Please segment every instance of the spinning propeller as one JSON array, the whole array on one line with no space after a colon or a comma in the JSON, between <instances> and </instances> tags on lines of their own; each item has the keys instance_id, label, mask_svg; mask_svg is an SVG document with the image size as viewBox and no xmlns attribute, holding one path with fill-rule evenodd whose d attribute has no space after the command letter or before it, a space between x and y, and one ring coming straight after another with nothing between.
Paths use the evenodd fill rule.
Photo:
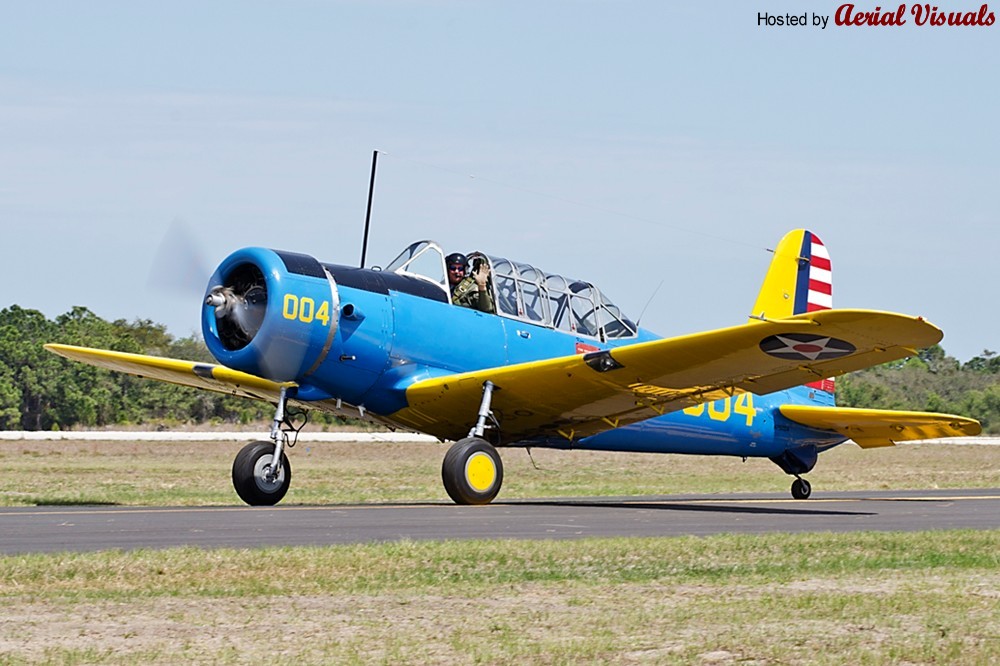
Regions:
<instances>
[{"instance_id":1,"label":"spinning propeller","mask_svg":"<svg viewBox=\"0 0 1000 666\"><path fill-rule=\"evenodd\" d=\"M214 307L220 338L228 349L235 350L244 348L258 332L266 314L267 291L263 275L255 266L241 266L221 284L212 285L203 305ZM169 293L188 302L204 293L206 277L212 274L189 225L179 218L174 218L157 247L147 283L150 288Z\"/></svg>"}]
</instances>

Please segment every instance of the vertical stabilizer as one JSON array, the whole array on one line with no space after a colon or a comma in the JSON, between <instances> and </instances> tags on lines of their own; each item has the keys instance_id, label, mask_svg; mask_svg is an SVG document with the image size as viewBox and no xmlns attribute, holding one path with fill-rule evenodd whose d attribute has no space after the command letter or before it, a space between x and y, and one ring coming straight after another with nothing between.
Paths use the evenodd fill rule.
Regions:
<instances>
[{"instance_id":1,"label":"vertical stabilizer","mask_svg":"<svg viewBox=\"0 0 1000 666\"><path fill-rule=\"evenodd\" d=\"M807 230L797 229L786 234L775 249L773 258L753 309L751 321L763 319L781 319L794 315L832 308L832 277L830 256L825 245L815 234ZM807 385L812 388L834 392L834 382L831 378Z\"/></svg>"},{"instance_id":2,"label":"vertical stabilizer","mask_svg":"<svg viewBox=\"0 0 1000 666\"><path fill-rule=\"evenodd\" d=\"M819 237L809 231L800 229L789 232L781 240L774 252L774 256L752 312L754 318L781 319L797 314L832 308L832 277L829 253Z\"/></svg>"}]
</instances>

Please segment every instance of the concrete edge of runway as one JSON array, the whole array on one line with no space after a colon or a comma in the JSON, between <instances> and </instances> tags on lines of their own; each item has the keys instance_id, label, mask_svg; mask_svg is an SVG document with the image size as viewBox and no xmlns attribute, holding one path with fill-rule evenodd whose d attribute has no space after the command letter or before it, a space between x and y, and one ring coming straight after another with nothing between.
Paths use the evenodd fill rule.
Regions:
<instances>
[{"instance_id":1,"label":"concrete edge of runway","mask_svg":"<svg viewBox=\"0 0 1000 666\"><path fill-rule=\"evenodd\" d=\"M270 435L264 431L227 432L198 431L0 431L0 441L153 441L174 442L237 441L268 440ZM422 443L439 442L436 438L426 435L403 432L311 432L305 431L299 433L298 442L346 442L373 443L418 442Z\"/></svg>"}]
</instances>

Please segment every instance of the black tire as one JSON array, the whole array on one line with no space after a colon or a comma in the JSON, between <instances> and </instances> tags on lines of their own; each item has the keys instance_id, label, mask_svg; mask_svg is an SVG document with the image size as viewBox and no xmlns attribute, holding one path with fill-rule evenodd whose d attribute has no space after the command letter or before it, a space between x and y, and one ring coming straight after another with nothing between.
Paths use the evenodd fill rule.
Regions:
<instances>
[{"instance_id":1,"label":"black tire","mask_svg":"<svg viewBox=\"0 0 1000 666\"><path fill-rule=\"evenodd\" d=\"M811 494L811 485L807 480L799 478L792 483L791 489L791 493L794 499L801 500L808 499Z\"/></svg>"},{"instance_id":2,"label":"black tire","mask_svg":"<svg viewBox=\"0 0 1000 666\"><path fill-rule=\"evenodd\" d=\"M291 466L284 452L281 456L281 470L276 481L268 482L265 477L265 471L270 466L274 452L274 443L267 441L257 441L246 445L238 454L233 462L232 475L234 487L240 498L250 506L272 506L279 502L287 493L291 480Z\"/></svg>"},{"instance_id":3,"label":"black tire","mask_svg":"<svg viewBox=\"0 0 1000 666\"><path fill-rule=\"evenodd\" d=\"M450 498L457 504L466 505L474 504L478 505L487 504L497 496L503 482L503 465L497 450L490 444L481 438L471 437L457 441L449 450L442 463L442 478L445 489Z\"/></svg>"}]
</instances>

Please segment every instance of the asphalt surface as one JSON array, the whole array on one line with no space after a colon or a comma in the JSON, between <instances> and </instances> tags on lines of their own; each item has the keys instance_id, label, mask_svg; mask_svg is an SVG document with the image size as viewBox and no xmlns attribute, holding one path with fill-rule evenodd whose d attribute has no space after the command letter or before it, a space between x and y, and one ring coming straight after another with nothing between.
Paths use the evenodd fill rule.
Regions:
<instances>
[{"instance_id":1,"label":"asphalt surface","mask_svg":"<svg viewBox=\"0 0 1000 666\"><path fill-rule=\"evenodd\" d=\"M198 546L204 548L253 548L265 546L342 544L400 540L491 539L567 539L602 536L664 536L717 534L721 533L903 531L961 528L1000 529L1000 488L977 490L824 493L807 500L795 500L778 495L697 495L615 498L579 498L496 502L488 506L457 506L450 504L403 504L253 507L181 507L51 506L0 508L0 554Z\"/></svg>"}]
</instances>

